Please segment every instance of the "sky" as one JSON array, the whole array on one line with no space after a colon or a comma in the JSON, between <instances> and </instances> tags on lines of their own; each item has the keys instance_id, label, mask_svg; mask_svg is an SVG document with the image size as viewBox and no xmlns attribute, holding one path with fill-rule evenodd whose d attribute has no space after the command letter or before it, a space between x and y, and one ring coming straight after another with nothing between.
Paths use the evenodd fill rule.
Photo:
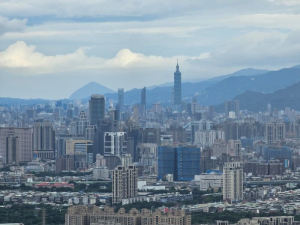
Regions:
<instances>
[{"instance_id":1,"label":"sky","mask_svg":"<svg viewBox=\"0 0 300 225\"><path fill-rule=\"evenodd\" d=\"M251 68L275 70L300 64L300 0L163 0L63 0L0 0L0 97L58 99L67 98L76 90L89 82L94 81L114 90L121 87L126 90L165 83L173 81L176 63L178 58L183 81L198 81L231 73L244 68Z\"/></svg>"}]
</instances>

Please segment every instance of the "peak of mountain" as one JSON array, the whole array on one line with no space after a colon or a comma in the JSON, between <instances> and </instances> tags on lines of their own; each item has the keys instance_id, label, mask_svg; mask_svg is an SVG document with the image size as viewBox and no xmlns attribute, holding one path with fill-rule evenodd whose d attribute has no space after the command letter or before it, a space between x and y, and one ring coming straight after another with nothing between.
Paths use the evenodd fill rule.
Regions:
<instances>
[{"instance_id":1,"label":"peak of mountain","mask_svg":"<svg viewBox=\"0 0 300 225\"><path fill-rule=\"evenodd\" d=\"M296 83L300 81L300 68L287 68L276 71L272 71L258 76L244 76L230 77L220 81L202 91L198 97L199 103L203 105L217 105L222 103L226 100L232 99L236 96L241 94L247 91L252 91L266 93L271 93Z\"/></svg>"},{"instance_id":2,"label":"peak of mountain","mask_svg":"<svg viewBox=\"0 0 300 225\"><path fill-rule=\"evenodd\" d=\"M100 83L95 82L91 82L76 90L69 98L70 100L79 99L84 99L92 95L93 94L100 94L115 93L115 91L104 86L99 84Z\"/></svg>"},{"instance_id":3,"label":"peak of mountain","mask_svg":"<svg viewBox=\"0 0 300 225\"><path fill-rule=\"evenodd\" d=\"M230 77L245 76L255 76L264 74L270 72L269 70L263 70L251 68L245 68L247 69L242 69L233 73L216 77L209 79L209 81L220 81Z\"/></svg>"},{"instance_id":4,"label":"peak of mountain","mask_svg":"<svg viewBox=\"0 0 300 225\"><path fill-rule=\"evenodd\" d=\"M272 107L272 109L276 108L280 110L284 110L286 106L296 110L300 110L300 82L298 82L294 84L282 89L280 89L272 93L261 93L250 91L245 92L235 97L236 98L233 99L240 100L240 108L242 109L246 109L252 111L266 111L267 104L270 103Z\"/></svg>"}]
</instances>

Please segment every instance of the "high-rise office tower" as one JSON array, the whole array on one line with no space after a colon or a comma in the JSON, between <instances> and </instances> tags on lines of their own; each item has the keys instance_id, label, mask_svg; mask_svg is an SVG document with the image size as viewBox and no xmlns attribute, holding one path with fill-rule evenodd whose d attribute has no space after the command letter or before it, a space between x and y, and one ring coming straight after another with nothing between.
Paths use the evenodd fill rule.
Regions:
<instances>
[{"instance_id":1,"label":"high-rise office tower","mask_svg":"<svg viewBox=\"0 0 300 225\"><path fill-rule=\"evenodd\" d=\"M33 148L35 156L42 159L51 159L54 157L55 153L55 132L51 123L41 120L37 120L34 125L33 136Z\"/></svg>"},{"instance_id":2,"label":"high-rise office tower","mask_svg":"<svg viewBox=\"0 0 300 225\"><path fill-rule=\"evenodd\" d=\"M225 101L225 117L229 117L229 112L232 111L231 108L231 101Z\"/></svg>"},{"instance_id":3,"label":"high-rise office tower","mask_svg":"<svg viewBox=\"0 0 300 225\"><path fill-rule=\"evenodd\" d=\"M285 123L266 123L265 126L265 142L266 140L267 144L271 144L275 142L284 140L285 138Z\"/></svg>"},{"instance_id":4,"label":"high-rise office tower","mask_svg":"<svg viewBox=\"0 0 300 225\"><path fill-rule=\"evenodd\" d=\"M214 116L214 106L209 106L208 113L208 118L209 120L213 120Z\"/></svg>"},{"instance_id":5,"label":"high-rise office tower","mask_svg":"<svg viewBox=\"0 0 300 225\"><path fill-rule=\"evenodd\" d=\"M105 99L103 95L95 94L91 96L91 100L89 102L89 106L90 124L93 125L97 125L99 120L104 119L105 115Z\"/></svg>"},{"instance_id":6,"label":"high-rise office tower","mask_svg":"<svg viewBox=\"0 0 300 225\"><path fill-rule=\"evenodd\" d=\"M144 116L146 111L146 87L144 87L141 92L141 115Z\"/></svg>"},{"instance_id":7,"label":"high-rise office tower","mask_svg":"<svg viewBox=\"0 0 300 225\"><path fill-rule=\"evenodd\" d=\"M270 115L271 113L272 108L270 103L268 103L267 106L267 111Z\"/></svg>"},{"instance_id":8,"label":"high-rise office tower","mask_svg":"<svg viewBox=\"0 0 300 225\"><path fill-rule=\"evenodd\" d=\"M174 102L175 110L179 110L181 105L181 100L182 96L181 89L181 72L179 71L179 67L178 62L177 60L176 71L174 73Z\"/></svg>"},{"instance_id":9,"label":"high-rise office tower","mask_svg":"<svg viewBox=\"0 0 300 225\"><path fill-rule=\"evenodd\" d=\"M240 112L240 101L238 100L234 100L234 108L235 116L238 117Z\"/></svg>"},{"instance_id":10,"label":"high-rise office tower","mask_svg":"<svg viewBox=\"0 0 300 225\"><path fill-rule=\"evenodd\" d=\"M77 130L76 134L79 135L85 135L86 131L87 126L88 128L89 123L88 119L84 111L81 111L79 115L79 117L77 121Z\"/></svg>"},{"instance_id":11,"label":"high-rise office tower","mask_svg":"<svg viewBox=\"0 0 300 225\"><path fill-rule=\"evenodd\" d=\"M0 156L2 156L4 163L5 164L9 164L23 162L28 162L32 160L32 129L30 128L0 128Z\"/></svg>"},{"instance_id":12,"label":"high-rise office tower","mask_svg":"<svg viewBox=\"0 0 300 225\"><path fill-rule=\"evenodd\" d=\"M104 149L104 153L103 151L104 156L115 155L119 156L127 152L127 133L125 132L105 132L104 135L104 143L103 147Z\"/></svg>"},{"instance_id":13,"label":"high-rise office tower","mask_svg":"<svg viewBox=\"0 0 300 225\"><path fill-rule=\"evenodd\" d=\"M119 118L120 120L124 119L122 118L122 114L124 109L123 110L124 106L124 90L123 88L119 88L118 91L118 106L119 114Z\"/></svg>"},{"instance_id":14,"label":"high-rise office tower","mask_svg":"<svg viewBox=\"0 0 300 225\"><path fill-rule=\"evenodd\" d=\"M194 175L200 175L200 163L201 153L199 148L192 146L181 146L177 147L167 146L158 146L158 178L163 179L168 174L173 174L174 180L179 181L190 181L194 179Z\"/></svg>"},{"instance_id":15,"label":"high-rise office tower","mask_svg":"<svg viewBox=\"0 0 300 225\"><path fill-rule=\"evenodd\" d=\"M226 162L223 168L223 199L225 200L229 200L232 202L237 202L243 200L243 167L241 162Z\"/></svg>"},{"instance_id":16,"label":"high-rise office tower","mask_svg":"<svg viewBox=\"0 0 300 225\"><path fill-rule=\"evenodd\" d=\"M137 196L138 186L137 187L138 177L138 172L136 167L132 165L131 165L127 167L125 166L118 166L113 170L112 171L112 182L113 180L112 186L113 198L112 203L114 204L123 202L122 201L122 199L132 198Z\"/></svg>"}]
</instances>

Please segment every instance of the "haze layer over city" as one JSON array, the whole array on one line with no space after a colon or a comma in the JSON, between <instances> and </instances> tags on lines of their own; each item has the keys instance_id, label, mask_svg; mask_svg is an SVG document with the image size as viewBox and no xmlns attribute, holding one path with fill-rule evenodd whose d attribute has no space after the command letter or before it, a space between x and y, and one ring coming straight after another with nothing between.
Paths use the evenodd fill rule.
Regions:
<instances>
[{"instance_id":1,"label":"haze layer over city","mask_svg":"<svg viewBox=\"0 0 300 225\"><path fill-rule=\"evenodd\" d=\"M195 1L119 0L50 0L2 0L0 4L0 225L172 225L300 225L300 0L201 0Z\"/></svg>"}]
</instances>

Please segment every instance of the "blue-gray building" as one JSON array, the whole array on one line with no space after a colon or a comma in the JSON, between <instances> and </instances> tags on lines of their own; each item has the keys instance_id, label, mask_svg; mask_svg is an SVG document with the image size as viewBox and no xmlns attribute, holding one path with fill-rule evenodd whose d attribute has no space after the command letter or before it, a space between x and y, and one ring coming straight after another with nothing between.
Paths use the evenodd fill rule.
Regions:
<instances>
[{"instance_id":1,"label":"blue-gray building","mask_svg":"<svg viewBox=\"0 0 300 225\"><path fill-rule=\"evenodd\" d=\"M284 163L286 169L287 168L291 168L292 166L292 158L293 152L289 147L285 146L281 147L266 147L263 152L263 158L267 161L271 160L272 159L277 159Z\"/></svg>"},{"instance_id":2,"label":"blue-gray building","mask_svg":"<svg viewBox=\"0 0 300 225\"><path fill-rule=\"evenodd\" d=\"M159 146L158 151L158 179L164 179L166 174L173 174L174 180L179 181L189 181L194 179L194 175L200 175L200 162L201 154L200 149L192 146L181 146L177 147L165 146Z\"/></svg>"},{"instance_id":3,"label":"blue-gray building","mask_svg":"<svg viewBox=\"0 0 300 225\"><path fill-rule=\"evenodd\" d=\"M176 71L174 73L174 103L175 109L180 109L181 107L181 100L182 96L181 89L181 72L179 70L179 66L177 61Z\"/></svg>"}]
</instances>

